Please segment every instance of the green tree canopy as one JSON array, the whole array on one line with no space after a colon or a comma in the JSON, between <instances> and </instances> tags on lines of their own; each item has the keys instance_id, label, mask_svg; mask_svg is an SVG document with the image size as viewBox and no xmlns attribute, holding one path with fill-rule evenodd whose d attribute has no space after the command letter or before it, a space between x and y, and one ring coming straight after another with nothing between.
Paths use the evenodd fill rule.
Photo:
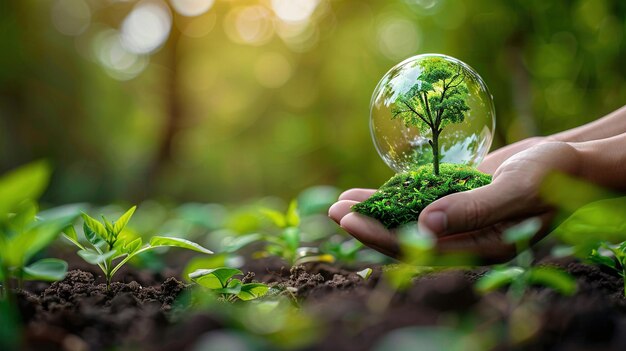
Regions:
<instances>
[{"instance_id":1,"label":"green tree canopy","mask_svg":"<svg viewBox=\"0 0 626 351\"><path fill-rule=\"evenodd\" d=\"M466 73L463 67L439 57L432 57L417 63L421 67L421 72L416 83L405 93L399 95L392 108L392 119L401 118L407 127L415 126L423 133L432 133L429 142L432 148L434 172L439 175L439 137L446 125L453 123L460 123L464 121L466 112L471 109L466 102L468 95L468 89L466 83Z\"/></svg>"}]
</instances>

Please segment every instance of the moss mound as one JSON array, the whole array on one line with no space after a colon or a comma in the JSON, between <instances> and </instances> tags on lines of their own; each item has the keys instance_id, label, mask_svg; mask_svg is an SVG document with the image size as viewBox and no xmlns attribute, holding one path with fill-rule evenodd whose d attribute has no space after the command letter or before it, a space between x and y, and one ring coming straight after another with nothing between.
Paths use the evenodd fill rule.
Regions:
<instances>
[{"instance_id":1,"label":"moss mound","mask_svg":"<svg viewBox=\"0 0 626 351\"><path fill-rule=\"evenodd\" d=\"M367 200L352 207L357 212L378 219L386 228L394 228L418 220L419 215L424 208L435 200L450 194L469 190L489 184L491 180L491 176L468 166L444 163L440 165L440 176L434 176L432 165L425 165L416 170L397 174L391 178L375 193Z\"/></svg>"}]
</instances>

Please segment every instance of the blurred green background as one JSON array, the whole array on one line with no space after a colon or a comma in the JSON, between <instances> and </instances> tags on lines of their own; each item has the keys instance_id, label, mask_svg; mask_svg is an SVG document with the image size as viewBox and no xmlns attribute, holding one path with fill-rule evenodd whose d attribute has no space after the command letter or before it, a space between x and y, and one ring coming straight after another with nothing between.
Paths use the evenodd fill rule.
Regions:
<instances>
[{"instance_id":1,"label":"blurred green background","mask_svg":"<svg viewBox=\"0 0 626 351\"><path fill-rule=\"evenodd\" d=\"M377 187L392 174L375 152L369 133L369 100L376 83L389 68L407 57L433 51L454 56L474 67L487 83L495 99L498 120L494 148L532 135L548 134L592 121L626 103L626 1L582 0L573 1L419 0L372 1L350 0L7 0L0 2L0 172L38 158L49 158L55 167L54 179L44 199L54 204L77 201L103 202L152 198L180 201L234 201L273 194L287 198L314 184L329 184L341 187Z\"/></svg>"}]
</instances>

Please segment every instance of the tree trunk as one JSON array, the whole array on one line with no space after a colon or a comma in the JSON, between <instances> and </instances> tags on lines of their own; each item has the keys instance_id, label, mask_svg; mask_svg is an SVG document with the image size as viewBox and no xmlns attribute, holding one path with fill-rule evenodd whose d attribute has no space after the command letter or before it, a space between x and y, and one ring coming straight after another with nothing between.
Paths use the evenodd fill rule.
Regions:
<instances>
[{"instance_id":1,"label":"tree trunk","mask_svg":"<svg viewBox=\"0 0 626 351\"><path fill-rule=\"evenodd\" d=\"M438 141L439 137L439 132L435 130L433 131L432 132L432 141L431 145L433 153L433 165L434 173L437 177L439 174L439 145Z\"/></svg>"}]
</instances>

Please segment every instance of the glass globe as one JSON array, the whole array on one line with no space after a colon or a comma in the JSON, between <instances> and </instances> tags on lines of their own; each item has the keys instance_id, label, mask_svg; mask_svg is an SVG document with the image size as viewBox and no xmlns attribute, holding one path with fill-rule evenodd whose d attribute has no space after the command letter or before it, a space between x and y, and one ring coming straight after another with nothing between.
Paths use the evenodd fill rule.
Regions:
<instances>
[{"instance_id":1,"label":"glass globe","mask_svg":"<svg viewBox=\"0 0 626 351\"><path fill-rule=\"evenodd\" d=\"M428 164L433 164L436 170L441 162L476 166L483 160L492 143L495 126L495 111L492 97L481 77L470 67L461 61L449 56L437 54L424 54L409 58L389 70L380 81L374 91L370 106L370 130L377 151L386 164L396 172L403 172Z\"/></svg>"}]
</instances>

